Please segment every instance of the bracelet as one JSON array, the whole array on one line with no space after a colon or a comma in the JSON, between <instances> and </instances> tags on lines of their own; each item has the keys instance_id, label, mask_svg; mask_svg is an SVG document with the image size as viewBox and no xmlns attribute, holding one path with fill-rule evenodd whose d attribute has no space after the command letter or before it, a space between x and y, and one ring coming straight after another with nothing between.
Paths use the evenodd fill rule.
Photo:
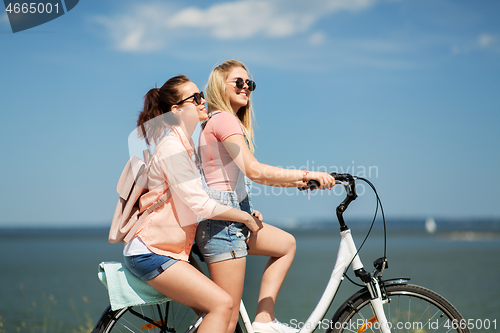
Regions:
<instances>
[{"instance_id":1,"label":"bracelet","mask_svg":"<svg viewBox=\"0 0 500 333\"><path fill-rule=\"evenodd\" d=\"M308 170L304 170L303 177L303 182L307 184L306 176L310 173L309 172Z\"/></svg>"}]
</instances>

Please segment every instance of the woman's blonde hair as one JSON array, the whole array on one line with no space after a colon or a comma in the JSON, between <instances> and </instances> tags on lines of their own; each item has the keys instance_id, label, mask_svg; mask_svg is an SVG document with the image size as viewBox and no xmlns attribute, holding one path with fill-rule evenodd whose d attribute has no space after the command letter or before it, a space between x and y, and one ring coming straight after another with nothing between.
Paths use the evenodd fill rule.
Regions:
<instances>
[{"instance_id":1,"label":"woman's blonde hair","mask_svg":"<svg viewBox=\"0 0 500 333\"><path fill-rule=\"evenodd\" d=\"M247 105L242 107L235 113L232 108L229 99L226 94L226 85L227 79L231 71L236 67L242 67L248 74L248 71L244 64L236 60L229 60L224 62L212 70L206 87L208 112L210 113L219 110L230 112L236 116L240 121L247 139L250 150L253 154L254 150L254 136L253 127L254 115L250 99L248 101Z\"/></svg>"}]
</instances>

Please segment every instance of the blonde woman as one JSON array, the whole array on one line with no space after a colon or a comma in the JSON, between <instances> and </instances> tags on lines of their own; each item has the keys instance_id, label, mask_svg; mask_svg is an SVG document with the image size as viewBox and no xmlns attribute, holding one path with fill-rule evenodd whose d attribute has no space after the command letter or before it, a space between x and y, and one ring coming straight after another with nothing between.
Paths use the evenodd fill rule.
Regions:
<instances>
[{"instance_id":1,"label":"blonde woman","mask_svg":"<svg viewBox=\"0 0 500 333\"><path fill-rule=\"evenodd\" d=\"M207 99L209 118L203 125L203 129L200 135L200 155L202 168L206 182L206 189L209 196L222 204L243 210L262 220L260 212L253 210L251 199L251 181L271 186L296 187L305 186L309 180L317 180L322 188L331 188L335 183L335 179L326 173L284 169L260 163L254 156L252 112L250 96L257 86L249 77L246 67L242 63L235 60L229 60L216 67L211 73L207 86ZM266 256L270 257L262 277L257 310L253 326L255 332L293 332L297 331L276 320L274 313L274 306L279 291L294 258L296 245L293 235L263 222L263 228L255 233L251 233L245 225L232 220L212 219L201 220L197 230L196 242L208 266L210 278L232 296L234 307L228 333L233 332L238 319L238 307L242 295L247 254Z\"/></svg>"},{"instance_id":2,"label":"blonde woman","mask_svg":"<svg viewBox=\"0 0 500 333\"><path fill-rule=\"evenodd\" d=\"M197 332L213 332L226 333L231 316L233 305L230 295L194 267L189 264L188 259L195 236L197 224L197 217L227 219L234 219L249 227L255 233L262 227L260 221L245 212L224 206L209 198L202 186L201 178L196 165L197 160L193 142L191 137L198 122L207 118L207 113L203 93L184 75L171 78L159 89L153 88L145 96L144 108L140 114L137 123L140 132L147 142L156 145L148 175L148 192L142 195L139 201L140 209L143 214L149 214L140 228L133 236L130 242L126 243L123 251L125 263L132 273L171 299L207 313ZM150 212L147 208L158 202L162 203L158 207ZM159 201L168 191L170 194L166 200Z\"/></svg>"}]
</instances>

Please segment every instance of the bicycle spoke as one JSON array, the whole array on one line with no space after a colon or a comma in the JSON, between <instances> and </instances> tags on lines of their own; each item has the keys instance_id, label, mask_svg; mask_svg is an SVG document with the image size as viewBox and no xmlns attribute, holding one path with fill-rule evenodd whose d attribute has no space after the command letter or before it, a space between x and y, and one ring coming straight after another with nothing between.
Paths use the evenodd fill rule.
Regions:
<instances>
[{"instance_id":1,"label":"bicycle spoke","mask_svg":"<svg viewBox=\"0 0 500 333\"><path fill-rule=\"evenodd\" d=\"M405 332L408 333L427 333L431 332L438 333L469 333L469 329L462 329L452 325L453 321L457 322L463 319L455 308L447 301L439 295L427 289L421 287L410 285L390 285L385 288L389 297L389 302L384 305L384 311L392 332L399 333ZM345 308L345 310L332 320L337 326L326 332L378 332L379 324L375 319L370 302L371 297L368 292L348 301L350 306Z\"/></svg>"}]
</instances>

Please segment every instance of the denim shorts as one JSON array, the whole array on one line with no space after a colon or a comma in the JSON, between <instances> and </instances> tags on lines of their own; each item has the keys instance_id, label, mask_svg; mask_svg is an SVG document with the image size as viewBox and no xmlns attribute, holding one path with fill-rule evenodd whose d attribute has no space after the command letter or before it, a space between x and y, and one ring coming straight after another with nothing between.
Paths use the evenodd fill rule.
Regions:
<instances>
[{"instance_id":1,"label":"denim shorts","mask_svg":"<svg viewBox=\"0 0 500 333\"><path fill-rule=\"evenodd\" d=\"M124 261L126 266L131 272L142 280L147 281L152 279L156 277L172 265L178 261L170 257L161 255L151 252L152 253L129 256L124 256Z\"/></svg>"},{"instance_id":2,"label":"denim shorts","mask_svg":"<svg viewBox=\"0 0 500 333\"><path fill-rule=\"evenodd\" d=\"M250 235L250 231L246 225L242 223L230 221L225 221L209 219L199 221L195 241L206 263L213 263L247 256L247 246L246 242ZM248 212L252 214L252 207L248 197L241 202L238 201L236 193L232 191L223 191L205 188L210 197L221 204Z\"/></svg>"}]
</instances>

